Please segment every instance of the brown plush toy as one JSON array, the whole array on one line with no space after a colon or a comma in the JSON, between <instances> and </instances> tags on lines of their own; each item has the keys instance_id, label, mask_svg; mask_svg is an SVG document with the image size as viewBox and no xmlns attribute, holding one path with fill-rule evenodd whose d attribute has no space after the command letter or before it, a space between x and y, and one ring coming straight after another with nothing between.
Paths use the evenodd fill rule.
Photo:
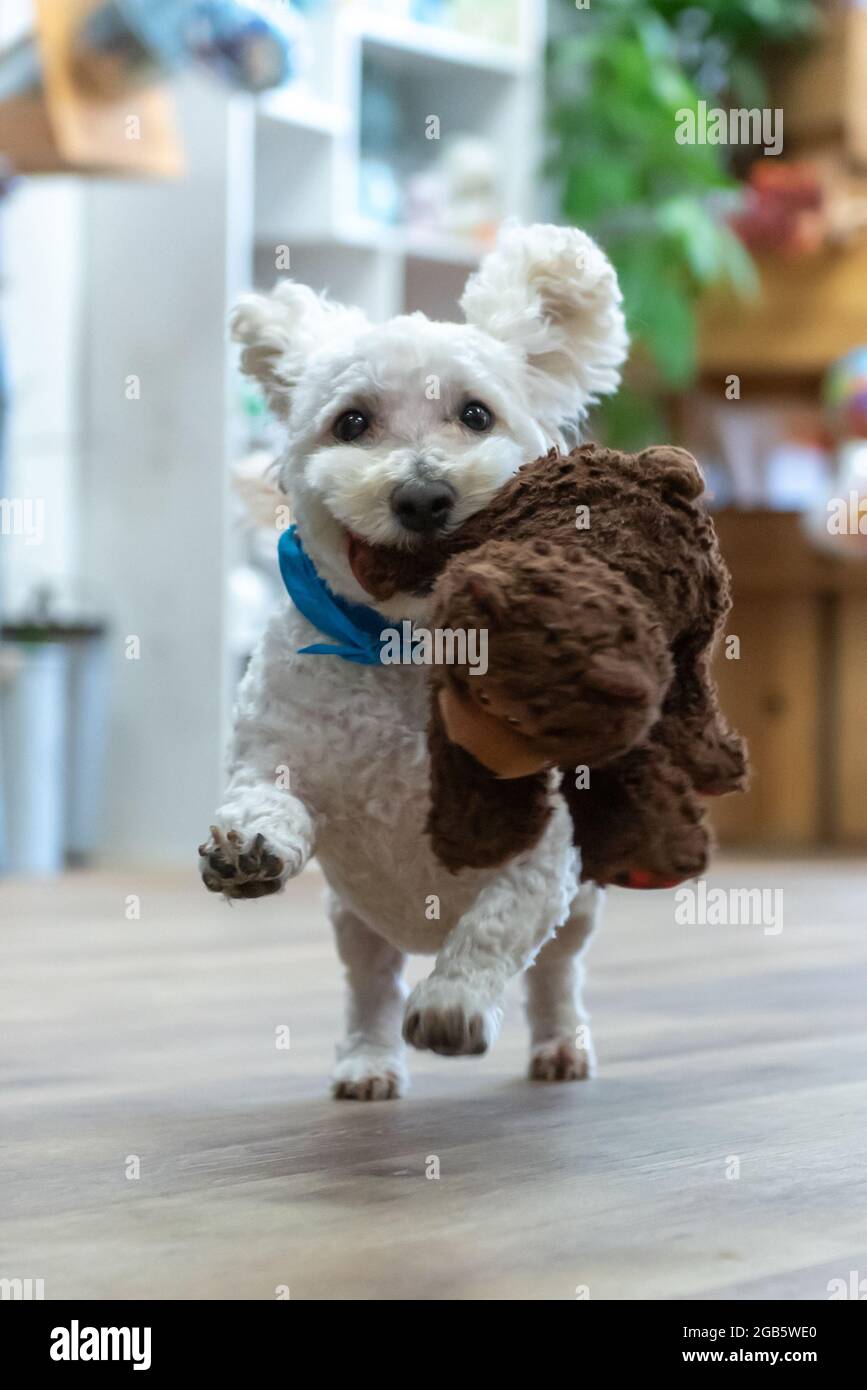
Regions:
<instances>
[{"instance_id":1,"label":"brown plush toy","mask_svg":"<svg viewBox=\"0 0 867 1390\"><path fill-rule=\"evenodd\" d=\"M466 663L433 668L429 738L432 772L429 830L438 857L451 869L499 864L536 842L550 814L550 767L560 767L586 879L632 887L667 887L704 871L710 844L699 796L743 789L747 770L744 743L725 725L708 664L730 606L729 583L710 517L699 502L704 483L694 459L682 449L657 446L634 456L586 444L565 457L554 452L523 468L489 504L441 543L416 552L370 551L362 581L374 597L434 590L434 628L488 631L488 669L483 675Z\"/></svg>"}]
</instances>

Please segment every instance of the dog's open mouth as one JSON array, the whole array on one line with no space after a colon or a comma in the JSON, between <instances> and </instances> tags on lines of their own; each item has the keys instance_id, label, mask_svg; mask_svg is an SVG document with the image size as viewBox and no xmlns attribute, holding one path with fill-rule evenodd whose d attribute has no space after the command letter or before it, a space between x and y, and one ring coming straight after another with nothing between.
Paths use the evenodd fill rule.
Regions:
<instances>
[{"instance_id":1,"label":"dog's open mouth","mask_svg":"<svg viewBox=\"0 0 867 1390\"><path fill-rule=\"evenodd\" d=\"M429 592L446 559L444 548L433 541L413 549L402 549L392 546L374 545L355 533L347 531L347 554L349 565L356 580L365 591L378 601L390 599L397 593L421 595Z\"/></svg>"},{"instance_id":2,"label":"dog's open mouth","mask_svg":"<svg viewBox=\"0 0 867 1390\"><path fill-rule=\"evenodd\" d=\"M384 577L385 564L377 561L377 551L384 549L373 545L350 531L347 535L347 554L350 567L357 582L374 597L387 597L388 595L377 592L379 579Z\"/></svg>"}]
</instances>

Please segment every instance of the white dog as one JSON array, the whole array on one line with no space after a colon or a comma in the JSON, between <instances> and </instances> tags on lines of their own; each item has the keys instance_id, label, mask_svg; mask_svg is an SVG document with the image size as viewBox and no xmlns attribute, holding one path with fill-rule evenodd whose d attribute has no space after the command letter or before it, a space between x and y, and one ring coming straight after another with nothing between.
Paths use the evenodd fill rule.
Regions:
<instances>
[{"instance_id":1,"label":"white dog","mask_svg":"<svg viewBox=\"0 0 867 1390\"><path fill-rule=\"evenodd\" d=\"M330 913L349 986L347 1034L339 1049L333 1089L340 1098L377 1099L398 1096L407 1084L404 1042L447 1055L485 1052L497 1034L506 982L527 967L527 1007L532 1036L530 1075L539 1079L577 1079L591 1073L593 1054L581 1001L580 952L592 929L601 894L593 888L578 889L570 818L551 774L555 810L538 845L498 870L447 872L436 859L424 831L428 797L426 676L423 666L363 664L332 654L298 653L324 636L288 601L274 615L239 690L228 789L200 858L206 887L233 897L255 897L278 889L316 854L329 886ZM353 604L371 604L356 576L358 554L369 545L412 545L421 536L455 527L481 507L521 465L572 438L591 401L615 390L628 345L615 273L597 244L577 229L508 226L467 285L462 300L466 324L432 322L419 312L378 325L294 282L283 282L269 295L245 295L232 316L233 335L243 344L242 369L259 380L287 429L280 476L306 555L334 595ZM400 973L406 952L435 953L434 971L406 999ZM392 620L426 621L428 600L398 595L378 608Z\"/></svg>"}]
</instances>

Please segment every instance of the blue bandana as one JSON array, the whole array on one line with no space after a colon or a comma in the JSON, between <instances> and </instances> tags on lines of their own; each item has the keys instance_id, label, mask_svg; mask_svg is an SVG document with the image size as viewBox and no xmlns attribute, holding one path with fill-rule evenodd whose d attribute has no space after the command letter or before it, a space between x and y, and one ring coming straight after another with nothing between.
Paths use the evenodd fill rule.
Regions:
<instances>
[{"instance_id":1,"label":"blue bandana","mask_svg":"<svg viewBox=\"0 0 867 1390\"><path fill-rule=\"evenodd\" d=\"M336 644L318 643L299 649L300 654L333 654L349 661L367 665L380 665L384 630L390 628L390 621L371 608L346 601L331 591L303 549L296 526L292 525L281 533L278 545L279 566L284 585L298 610L319 631L336 640Z\"/></svg>"}]
</instances>

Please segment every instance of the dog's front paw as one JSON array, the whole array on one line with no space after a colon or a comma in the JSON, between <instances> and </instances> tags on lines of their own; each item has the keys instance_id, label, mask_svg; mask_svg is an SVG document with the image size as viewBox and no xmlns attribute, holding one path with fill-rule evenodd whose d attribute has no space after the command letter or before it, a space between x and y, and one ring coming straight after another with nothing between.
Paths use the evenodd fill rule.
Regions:
<instances>
[{"instance_id":1,"label":"dog's front paw","mask_svg":"<svg viewBox=\"0 0 867 1390\"><path fill-rule=\"evenodd\" d=\"M246 837L234 829L226 831L212 825L209 839L198 847L201 878L209 891L222 894L229 899L252 899L272 894L280 890L287 879L299 871L302 857L300 851L276 853L261 833Z\"/></svg>"},{"instance_id":2,"label":"dog's front paw","mask_svg":"<svg viewBox=\"0 0 867 1390\"><path fill-rule=\"evenodd\" d=\"M430 1050L443 1056L474 1055L484 1053L496 1038L502 1015L501 1008L481 998L476 990L463 981L432 976L415 987L409 998L404 1018L403 1035L406 1042L419 1050Z\"/></svg>"}]
</instances>

